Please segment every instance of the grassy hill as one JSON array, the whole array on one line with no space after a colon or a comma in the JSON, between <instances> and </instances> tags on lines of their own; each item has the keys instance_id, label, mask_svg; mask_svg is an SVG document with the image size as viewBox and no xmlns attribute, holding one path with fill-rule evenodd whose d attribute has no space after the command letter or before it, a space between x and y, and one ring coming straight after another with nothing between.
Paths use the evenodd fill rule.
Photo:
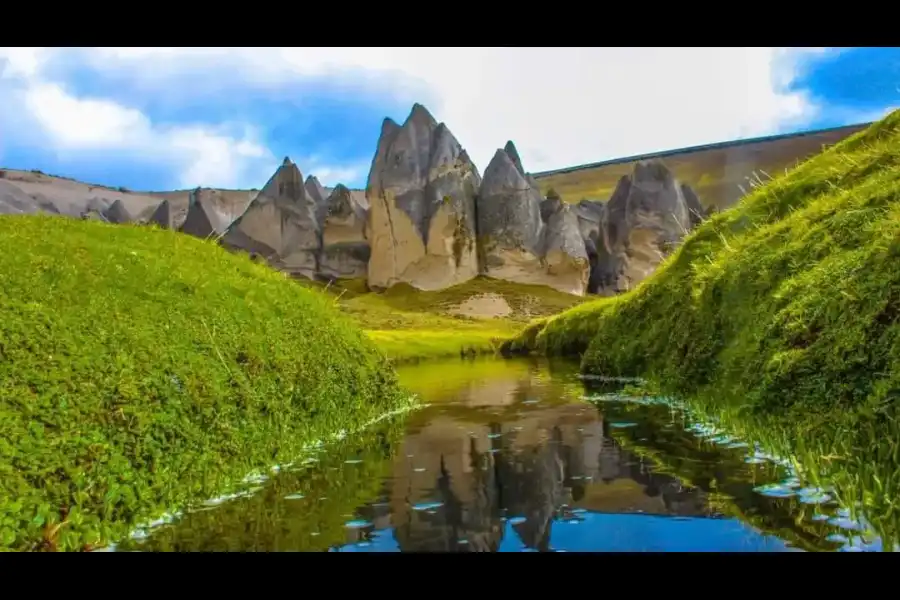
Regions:
<instances>
[{"instance_id":1,"label":"grassy hill","mask_svg":"<svg viewBox=\"0 0 900 600\"><path fill-rule=\"evenodd\" d=\"M403 284L394 286L383 293L369 292L364 280L347 280L326 286L304 280L299 282L310 287L324 288L332 295L334 304L358 324L383 352L396 363L430 358L495 353L502 341L512 335L532 318L550 315L579 304L586 299L542 286L517 284L483 277L479 278L440 291L424 292Z\"/></svg>"},{"instance_id":2,"label":"grassy hill","mask_svg":"<svg viewBox=\"0 0 900 600\"><path fill-rule=\"evenodd\" d=\"M859 501L879 514L896 514L896 499L900 497L898 403L900 390L900 112L896 112L760 188L731 209L714 216L694 231L654 275L626 295L591 302L532 324L505 346L505 350L581 355L584 372L613 376L646 376L662 393L683 396L723 421L733 417L743 428L760 432L803 462L835 462L847 489L857 490L848 507Z\"/></svg>"},{"instance_id":3,"label":"grassy hill","mask_svg":"<svg viewBox=\"0 0 900 600\"><path fill-rule=\"evenodd\" d=\"M48 216L4 216L0 218L0 456L0 549L77 549L118 539L133 527L194 500L213 497L251 471L294 459L306 444L341 430L353 430L402 403L394 374L384 357L350 319L340 314L326 294L304 289L271 269L193 237L153 227L117 225Z\"/></svg>"},{"instance_id":4,"label":"grassy hill","mask_svg":"<svg viewBox=\"0 0 900 600\"><path fill-rule=\"evenodd\" d=\"M867 125L854 125L832 129L709 145L620 159L548 172L533 174L544 194L552 187L567 202L576 202L585 199L606 201L611 195L619 179L630 173L637 161L652 158L660 158L681 181L692 186L706 208L721 210L736 203L752 187L747 179L763 172L776 176L793 167L799 162L820 152L824 145L832 145L863 129Z\"/></svg>"}]
</instances>

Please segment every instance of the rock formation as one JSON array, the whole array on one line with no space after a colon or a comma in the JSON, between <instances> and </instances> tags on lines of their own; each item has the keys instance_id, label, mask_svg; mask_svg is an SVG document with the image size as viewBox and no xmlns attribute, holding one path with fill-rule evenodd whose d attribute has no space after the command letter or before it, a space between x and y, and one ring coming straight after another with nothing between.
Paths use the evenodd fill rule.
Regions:
<instances>
[{"instance_id":1,"label":"rock formation","mask_svg":"<svg viewBox=\"0 0 900 600\"><path fill-rule=\"evenodd\" d=\"M109 223L120 224L127 223L133 220L130 214L125 207L123 202L119 199L117 199L105 211L104 216Z\"/></svg>"},{"instance_id":2,"label":"rock formation","mask_svg":"<svg viewBox=\"0 0 900 600\"><path fill-rule=\"evenodd\" d=\"M438 123L423 106L416 104L401 127L389 119L385 119L369 175L366 194L369 205L369 224L371 255L368 267L369 287L384 289L401 281L424 290L441 289L473 278L478 272L476 244L475 197L481 181L476 168L446 125Z\"/></svg>"},{"instance_id":3,"label":"rock formation","mask_svg":"<svg viewBox=\"0 0 900 600\"><path fill-rule=\"evenodd\" d=\"M694 223L689 207L692 203L698 208L699 202L694 194L692 201L685 198L684 188L660 161L648 161L636 164L631 175L622 177L607 205L604 239L606 248L610 256L606 270L614 281L606 283L619 292L631 289L649 275L692 227Z\"/></svg>"},{"instance_id":4,"label":"rock formation","mask_svg":"<svg viewBox=\"0 0 900 600\"><path fill-rule=\"evenodd\" d=\"M322 248L319 271L320 275L330 279L366 277L371 252L366 235L367 212L353 197L349 189L339 184L331 193L326 202L326 210L322 231Z\"/></svg>"},{"instance_id":5,"label":"rock formation","mask_svg":"<svg viewBox=\"0 0 900 600\"><path fill-rule=\"evenodd\" d=\"M149 223L153 223L165 229L173 229L173 213L170 204L168 200L163 200L153 213L149 219Z\"/></svg>"},{"instance_id":6,"label":"rock formation","mask_svg":"<svg viewBox=\"0 0 900 600\"><path fill-rule=\"evenodd\" d=\"M514 282L546 285L562 291L580 295L584 294L589 274L589 261L579 230L577 216L556 197L542 202L540 193L530 177L525 172L513 142L507 142L505 149L498 149L485 172L477 202L478 226L478 239L481 249L484 273L495 278Z\"/></svg>"},{"instance_id":7,"label":"rock formation","mask_svg":"<svg viewBox=\"0 0 900 600\"><path fill-rule=\"evenodd\" d=\"M181 228L181 232L205 239L222 235L226 228L222 218L211 203L206 190L198 188L190 193L187 216Z\"/></svg>"},{"instance_id":8,"label":"rock formation","mask_svg":"<svg viewBox=\"0 0 900 600\"><path fill-rule=\"evenodd\" d=\"M292 275L314 278L318 268L318 254L320 243L320 232L317 220L315 203L307 196L302 175L297 166L286 157L284 162L239 218L229 228L221 240L226 246L262 256L274 267Z\"/></svg>"},{"instance_id":9,"label":"rock formation","mask_svg":"<svg viewBox=\"0 0 900 600\"><path fill-rule=\"evenodd\" d=\"M327 202L329 194L315 176L310 175L306 179L304 186L306 191L307 197L315 204L317 219L321 228L328 211L328 206Z\"/></svg>"}]
</instances>

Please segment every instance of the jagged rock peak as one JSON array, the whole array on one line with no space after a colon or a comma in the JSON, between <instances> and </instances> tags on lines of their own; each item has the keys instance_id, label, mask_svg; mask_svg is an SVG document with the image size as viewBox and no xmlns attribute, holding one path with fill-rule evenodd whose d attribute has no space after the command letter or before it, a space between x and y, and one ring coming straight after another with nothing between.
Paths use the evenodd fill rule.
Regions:
<instances>
[{"instance_id":1,"label":"jagged rock peak","mask_svg":"<svg viewBox=\"0 0 900 600\"><path fill-rule=\"evenodd\" d=\"M287 159L276 171L257 196L257 200L264 201L268 199L276 200L280 203L290 203L303 205L311 204L305 188L303 176L296 164Z\"/></svg>"},{"instance_id":2,"label":"jagged rock peak","mask_svg":"<svg viewBox=\"0 0 900 600\"><path fill-rule=\"evenodd\" d=\"M168 199L164 199L158 206L150 218L149 221L156 224L161 227L171 229L173 224L173 216L170 204Z\"/></svg>"},{"instance_id":3,"label":"jagged rock peak","mask_svg":"<svg viewBox=\"0 0 900 600\"><path fill-rule=\"evenodd\" d=\"M410 123L427 126L432 129L436 128L438 126L438 122L425 106L419 103L415 103L413 106L409 115L403 125L405 126Z\"/></svg>"},{"instance_id":4,"label":"jagged rock peak","mask_svg":"<svg viewBox=\"0 0 900 600\"><path fill-rule=\"evenodd\" d=\"M104 216L109 222L119 224L130 222L132 218L121 199L116 199L105 212Z\"/></svg>"},{"instance_id":5,"label":"jagged rock peak","mask_svg":"<svg viewBox=\"0 0 900 600\"><path fill-rule=\"evenodd\" d=\"M503 149L509 157L512 162L515 166L518 171L524 176L526 174L519 154L512 140L508 140L506 144Z\"/></svg>"},{"instance_id":6,"label":"jagged rock peak","mask_svg":"<svg viewBox=\"0 0 900 600\"><path fill-rule=\"evenodd\" d=\"M287 156L286 155L283 161L282 166L288 166L293 165L293 163L289 157Z\"/></svg>"},{"instance_id":7,"label":"jagged rock peak","mask_svg":"<svg viewBox=\"0 0 900 600\"><path fill-rule=\"evenodd\" d=\"M307 195L317 204L321 204L325 202L328 196L324 188L316 177L310 174L305 181L305 187Z\"/></svg>"},{"instance_id":8,"label":"jagged rock peak","mask_svg":"<svg viewBox=\"0 0 900 600\"><path fill-rule=\"evenodd\" d=\"M342 184L338 184L332 191L327 200L329 215L340 215L349 214L352 212L356 212L357 204L353 199L351 191L347 187Z\"/></svg>"}]
</instances>

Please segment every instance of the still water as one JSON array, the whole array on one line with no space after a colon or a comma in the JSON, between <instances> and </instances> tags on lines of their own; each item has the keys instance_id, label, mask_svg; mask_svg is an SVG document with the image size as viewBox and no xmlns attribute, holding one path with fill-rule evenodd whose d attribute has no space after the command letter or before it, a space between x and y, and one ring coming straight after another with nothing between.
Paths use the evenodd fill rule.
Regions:
<instances>
[{"instance_id":1,"label":"still water","mask_svg":"<svg viewBox=\"0 0 900 600\"><path fill-rule=\"evenodd\" d=\"M573 365L523 360L456 360L400 368L401 381L429 406L324 447L290 466L248 478L241 490L188 510L172 521L139 531L117 549L153 551L338 551L342 552L609 551L824 551L859 549L858 528L831 499L827 490L809 489L780 462L759 454L751 444L700 427L675 407L610 394L609 385L580 380Z\"/></svg>"}]
</instances>

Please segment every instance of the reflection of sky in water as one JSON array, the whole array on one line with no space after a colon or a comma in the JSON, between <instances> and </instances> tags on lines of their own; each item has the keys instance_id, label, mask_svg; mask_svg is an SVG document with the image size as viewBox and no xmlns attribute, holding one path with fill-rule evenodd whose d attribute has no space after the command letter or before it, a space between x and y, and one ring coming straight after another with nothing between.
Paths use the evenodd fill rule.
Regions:
<instances>
[{"instance_id":1,"label":"reflection of sky in water","mask_svg":"<svg viewBox=\"0 0 900 600\"><path fill-rule=\"evenodd\" d=\"M758 531L736 519L691 518L681 517L674 518L649 515L584 512L579 515L580 520L555 520L552 527L551 546L554 550L574 552L765 552L798 551L776 537L762 535ZM367 542L344 545L336 551L342 552L400 552L399 547L394 538L392 528L373 532ZM499 551L504 552L519 552L526 549L511 523L507 522Z\"/></svg>"}]
</instances>

